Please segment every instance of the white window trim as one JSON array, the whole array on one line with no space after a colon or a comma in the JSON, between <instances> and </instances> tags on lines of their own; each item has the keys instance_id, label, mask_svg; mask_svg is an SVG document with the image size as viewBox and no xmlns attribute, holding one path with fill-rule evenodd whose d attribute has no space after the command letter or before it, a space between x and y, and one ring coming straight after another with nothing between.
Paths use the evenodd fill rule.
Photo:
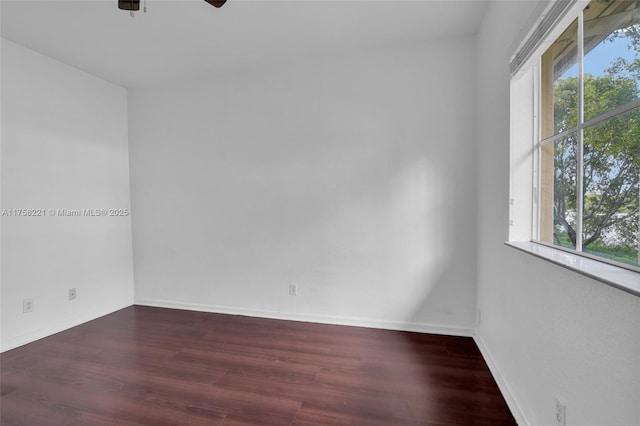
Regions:
<instances>
[{"instance_id":1,"label":"white window trim","mask_svg":"<svg viewBox=\"0 0 640 426\"><path fill-rule=\"evenodd\" d=\"M506 245L575 272L586 276L629 293L640 297L640 273L636 272L620 267L556 248L531 241L507 241Z\"/></svg>"},{"instance_id":2,"label":"white window trim","mask_svg":"<svg viewBox=\"0 0 640 426\"><path fill-rule=\"evenodd\" d=\"M538 230L538 198L537 193L539 186L538 162L536 156L538 152L539 119L538 115L539 89L537 80L540 66L539 61L541 56L564 30L577 18L590 0L563 0L544 4L534 14L528 25L530 29L516 46L510 58L511 77L511 133L509 223L509 240L506 245L594 279L634 295L640 296L640 273L623 266L593 257L586 253L568 250L535 241ZM528 83L531 91L531 105L527 108L532 125L523 128L522 124L523 112L514 113L514 105L519 102L514 96L514 83L521 79L525 80L519 91L525 90ZM524 55L521 49L529 49ZM527 155L530 161L522 161ZM521 120L514 119L519 113ZM558 7L557 3L562 3L564 7ZM514 59L520 62L514 65ZM532 41L532 37L539 39ZM541 33L543 28L546 34Z\"/></svg>"}]
</instances>

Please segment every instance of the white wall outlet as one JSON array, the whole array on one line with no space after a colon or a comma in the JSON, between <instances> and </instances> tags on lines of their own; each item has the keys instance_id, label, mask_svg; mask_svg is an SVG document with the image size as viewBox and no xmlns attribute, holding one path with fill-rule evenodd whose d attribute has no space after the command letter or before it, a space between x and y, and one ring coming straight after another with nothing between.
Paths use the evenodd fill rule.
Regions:
<instances>
[{"instance_id":1,"label":"white wall outlet","mask_svg":"<svg viewBox=\"0 0 640 426\"><path fill-rule=\"evenodd\" d=\"M290 283L289 286L289 294L292 296L297 296L298 292L298 288L296 283Z\"/></svg>"},{"instance_id":2,"label":"white wall outlet","mask_svg":"<svg viewBox=\"0 0 640 426\"><path fill-rule=\"evenodd\" d=\"M566 406L557 396L555 399L555 424L559 426L566 426Z\"/></svg>"},{"instance_id":3,"label":"white wall outlet","mask_svg":"<svg viewBox=\"0 0 640 426\"><path fill-rule=\"evenodd\" d=\"M24 299L23 302L23 313L29 313L33 312L34 308L34 299Z\"/></svg>"},{"instance_id":4,"label":"white wall outlet","mask_svg":"<svg viewBox=\"0 0 640 426\"><path fill-rule=\"evenodd\" d=\"M76 298L76 289L74 288L72 288L68 290L68 299L71 300L75 300Z\"/></svg>"}]
</instances>

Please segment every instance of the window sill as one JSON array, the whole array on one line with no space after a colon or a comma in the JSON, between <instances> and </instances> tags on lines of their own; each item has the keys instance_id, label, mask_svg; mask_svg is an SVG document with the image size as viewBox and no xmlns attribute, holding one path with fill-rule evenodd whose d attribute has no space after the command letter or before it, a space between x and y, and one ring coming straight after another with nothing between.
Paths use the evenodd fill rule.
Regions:
<instances>
[{"instance_id":1,"label":"window sill","mask_svg":"<svg viewBox=\"0 0 640 426\"><path fill-rule=\"evenodd\" d=\"M640 273L587 258L568 252L532 242L505 242L506 245L548 261L560 266L597 280L621 290L640 297Z\"/></svg>"}]
</instances>

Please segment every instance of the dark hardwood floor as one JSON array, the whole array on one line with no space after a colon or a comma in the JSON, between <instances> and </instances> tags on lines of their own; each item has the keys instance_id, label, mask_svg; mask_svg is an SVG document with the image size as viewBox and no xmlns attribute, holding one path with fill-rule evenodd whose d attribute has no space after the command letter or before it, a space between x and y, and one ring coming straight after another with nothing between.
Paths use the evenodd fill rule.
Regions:
<instances>
[{"instance_id":1,"label":"dark hardwood floor","mask_svg":"<svg viewBox=\"0 0 640 426\"><path fill-rule=\"evenodd\" d=\"M514 421L473 339L413 333L275 320L134 306L2 354L1 411L2 425L368 425L515 425Z\"/></svg>"}]
</instances>

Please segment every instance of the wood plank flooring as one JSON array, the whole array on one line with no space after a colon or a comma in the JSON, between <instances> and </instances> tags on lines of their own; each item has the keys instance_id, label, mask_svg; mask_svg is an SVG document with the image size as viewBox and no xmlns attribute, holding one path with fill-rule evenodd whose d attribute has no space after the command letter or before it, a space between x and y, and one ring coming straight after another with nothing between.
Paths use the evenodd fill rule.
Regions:
<instances>
[{"instance_id":1,"label":"wood plank flooring","mask_svg":"<svg viewBox=\"0 0 640 426\"><path fill-rule=\"evenodd\" d=\"M107 316L2 354L1 359L2 376L0 406L2 425L315 425L428 425L432 426L471 425L516 425L473 339L466 338L275 320L137 306L133 306Z\"/></svg>"}]
</instances>

